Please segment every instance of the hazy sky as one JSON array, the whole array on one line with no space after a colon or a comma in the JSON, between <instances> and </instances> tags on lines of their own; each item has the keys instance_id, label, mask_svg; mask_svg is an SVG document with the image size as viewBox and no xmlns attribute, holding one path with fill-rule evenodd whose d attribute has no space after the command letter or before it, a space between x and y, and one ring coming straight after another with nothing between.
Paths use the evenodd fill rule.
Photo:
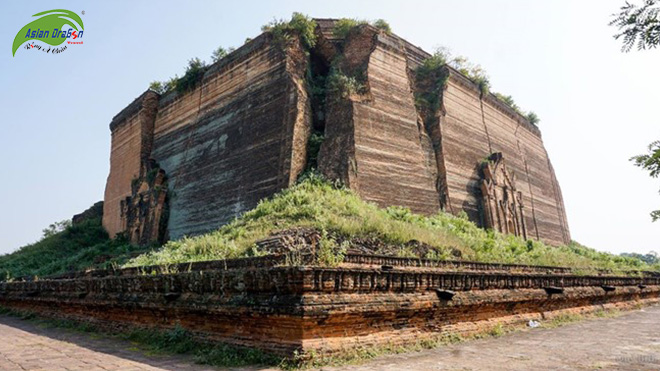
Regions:
<instances>
[{"instance_id":1,"label":"hazy sky","mask_svg":"<svg viewBox=\"0 0 660 371\"><path fill-rule=\"evenodd\" d=\"M54 8L53 2L27 1L0 4L0 30L5 46L0 58L0 255L40 238L42 228L54 221L66 219L102 199L109 168L110 122L113 116L144 91L152 80L164 80L183 71L189 57L209 58L214 47L241 46L246 38L259 35L261 25L275 18L289 18L294 10L316 17L386 18L395 33L428 51L443 45L483 66L489 74L493 90L512 95L523 109L535 111L541 118L540 128L564 195L572 238L586 245L611 252L633 251L643 253L660 249L660 223L650 223L649 211L660 208L660 180L653 180L627 160L631 156L643 152L650 142L660 138L659 112L660 96L660 49L623 54L607 21L625 0L565 1L341 1L242 1L238 2L168 1L57 2L57 7L81 13L84 24L84 43L56 56L20 49L13 58L9 49L17 32L30 21L33 14Z\"/></svg>"}]
</instances>

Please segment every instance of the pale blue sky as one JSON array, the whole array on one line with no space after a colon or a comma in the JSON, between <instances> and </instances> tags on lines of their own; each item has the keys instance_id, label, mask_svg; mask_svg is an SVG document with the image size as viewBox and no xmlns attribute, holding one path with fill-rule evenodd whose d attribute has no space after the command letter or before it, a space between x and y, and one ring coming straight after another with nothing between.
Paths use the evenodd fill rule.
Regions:
<instances>
[{"instance_id":1,"label":"pale blue sky","mask_svg":"<svg viewBox=\"0 0 660 371\"><path fill-rule=\"evenodd\" d=\"M16 33L30 21L33 14L54 8L53 2L35 1L3 2L0 6L0 28L5 47L0 57L0 255L41 237L41 229L53 221L66 219L102 199L109 168L110 121L112 117L146 89L150 81L183 73L187 59L197 56L207 60L215 46L240 46L246 38L258 35L261 25L275 18L288 18L294 10L316 17L386 18L395 33L430 52L441 44L483 66L489 73L494 91L512 95L521 107L539 114L544 140L563 190L572 238L592 247L613 252L660 250L660 223L651 224L648 212L660 207L660 181L651 179L627 160L631 156L642 152L650 141L660 138L658 107L660 100L660 50L622 54L608 21L624 0L564 1L342 1L306 1L243 1L239 2L183 1L119 1L105 2L61 1L55 6L79 13L84 10L84 43L56 56L22 50L12 57L10 48Z\"/></svg>"}]
</instances>

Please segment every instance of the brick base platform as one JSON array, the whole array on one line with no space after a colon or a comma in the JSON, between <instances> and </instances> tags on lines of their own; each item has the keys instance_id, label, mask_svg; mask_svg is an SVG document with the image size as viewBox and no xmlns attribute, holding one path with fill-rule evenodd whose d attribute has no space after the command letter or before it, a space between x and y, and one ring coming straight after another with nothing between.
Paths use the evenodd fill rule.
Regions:
<instances>
[{"instance_id":1,"label":"brick base platform","mask_svg":"<svg viewBox=\"0 0 660 371\"><path fill-rule=\"evenodd\" d=\"M179 325L189 330L199 338L258 348L278 354L291 354L295 351L336 351L356 345L401 344L450 332L465 334L483 331L498 323L512 323L556 315L560 313L588 311L605 307L626 307L658 301L660 297L660 277L647 273L638 277L600 276L579 276L555 267L532 267L462 263L442 264L416 259L392 258L363 255L349 255L342 266L334 268L308 266L294 267L281 266L281 258L270 257L190 264L172 274L162 274L164 270L153 267L79 274L28 282L0 282L0 306L32 311L47 317L74 319L113 329L128 327L151 327L167 329Z\"/></svg>"}]
</instances>

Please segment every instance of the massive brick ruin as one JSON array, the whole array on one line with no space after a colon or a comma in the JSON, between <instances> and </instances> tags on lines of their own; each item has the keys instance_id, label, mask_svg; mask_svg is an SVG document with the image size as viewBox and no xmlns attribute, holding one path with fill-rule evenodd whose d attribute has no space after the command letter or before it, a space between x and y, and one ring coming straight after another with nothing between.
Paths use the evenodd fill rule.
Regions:
<instances>
[{"instance_id":1,"label":"massive brick ruin","mask_svg":"<svg viewBox=\"0 0 660 371\"><path fill-rule=\"evenodd\" d=\"M415 70L429 54L395 35L365 24L357 27L341 40L333 35L334 20L317 19L317 45L309 51L296 36L284 43L267 31L209 67L196 87L184 93L172 92L162 95L147 90L112 120L111 166L105 193L103 223L111 236L126 232L133 242L143 243L211 231L256 205L259 200L293 184L313 157L324 176L342 181L366 200L385 206L399 205L427 215L443 210L456 214L463 211L477 224L556 245L571 241L562 196L538 128L493 95L483 93L475 83L449 67L444 67L447 79L438 110L420 110L414 97L424 89L424 81L416 81ZM356 91L338 91L326 88L320 95L310 87L312 79L324 80L332 66L363 80L363 87ZM318 153L309 153L309 139L313 132L322 133L325 138Z\"/></svg>"}]
</instances>

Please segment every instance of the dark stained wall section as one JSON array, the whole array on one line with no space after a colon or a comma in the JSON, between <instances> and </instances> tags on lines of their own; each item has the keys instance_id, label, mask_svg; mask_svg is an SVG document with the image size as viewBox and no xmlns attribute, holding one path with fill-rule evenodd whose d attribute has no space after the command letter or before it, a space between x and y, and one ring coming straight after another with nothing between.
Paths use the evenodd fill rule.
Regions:
<instances>
[{"instance_id":1,"label":"dark stained wall section","mask_svg":"<svg viewBox=\"0 0 660 371\"><path fill-rule=\"evenodd\" d=\"M153 157L168 175L170 187L170 212L168 230L171 239L203 233L217 228L256 205L258 201L292 184L304 166L306 145L310 123L306 93L300 76L292 72L294 68L305 71L306 66L299 66L295 63L306 63L295 50L300 45L293 45L294 52L285 53L264 34L244 50L222 65L218 65L208 71L203 81L195 90L182 96L163 97L157 118Z\"/></svg>"}]
</instances>

